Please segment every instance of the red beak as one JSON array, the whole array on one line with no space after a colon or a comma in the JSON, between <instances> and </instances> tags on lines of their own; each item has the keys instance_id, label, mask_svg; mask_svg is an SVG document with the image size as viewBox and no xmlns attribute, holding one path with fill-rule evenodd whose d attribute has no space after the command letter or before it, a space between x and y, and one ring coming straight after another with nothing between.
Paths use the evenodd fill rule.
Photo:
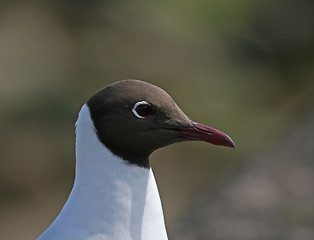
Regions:
<instances>
[{"instance_id":1,"label":"red beak","mask_svg":"<svg viewBox=\"0 0 314 240\"><path fill-rule=\"evenodd\" d=\"M193 140L197 140L206 142L211 143L215 145L219 145L229 147L235 148L235 145L230 137L224 133L218 130L211 127L207 126L191 121L192 125L192 127L182 128L175 129L179 132L185 137Z\"/></svg>"}]
</instances>

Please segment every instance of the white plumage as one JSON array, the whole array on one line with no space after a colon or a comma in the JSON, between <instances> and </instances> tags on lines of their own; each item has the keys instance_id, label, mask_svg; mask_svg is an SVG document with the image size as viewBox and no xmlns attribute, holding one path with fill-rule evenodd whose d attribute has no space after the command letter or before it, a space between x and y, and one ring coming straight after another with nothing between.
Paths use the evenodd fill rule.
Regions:
<instances>
[{"instance_id":1,"label":"white plumage","mask_svg":"<svg viewBox=\"0 0 314 240\"><path fill-rule=\"evenodd\" d=\"M144 168L131 164L112 154L99 140L96 134L88 106L84 105L81 110L76 125L76 173L74 185L71 193L65 205L59 215L52 224L37 240L134 240L163 240L167 239L162 208L158 191L154 176L151 169Z\"/></svg>"}]
</instances>

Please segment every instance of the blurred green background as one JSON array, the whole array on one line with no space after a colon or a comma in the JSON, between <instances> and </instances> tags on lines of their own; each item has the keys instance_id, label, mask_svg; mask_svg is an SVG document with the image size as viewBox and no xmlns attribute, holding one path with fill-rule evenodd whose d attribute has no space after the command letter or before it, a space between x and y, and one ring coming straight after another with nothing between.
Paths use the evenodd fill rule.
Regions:
<instances>
[{"instance_id":1,"label":"blurred green background","mask_svg":"<svg viewBox=\"0 0 314 240\"><path fill-rule=\"evenodd\" d=\"M112 82L130 78L144 80L162 87L170 94L189 117L198 122L220 129L233 138L238 149L229 149L198 142L190 142L173 145L155 152L151 158L161 195L170 239L253 240L269 239L300 240L314 239L314 38L314 2L309 0L219 0L170 0L166 1L86 0L13 0L0 2L0 146L0 239L34 239L51 223L65 202L73 183L75 159L74 153L75 133L74 124L80 108L94 92Z\"/></svg>"}]
</instances>

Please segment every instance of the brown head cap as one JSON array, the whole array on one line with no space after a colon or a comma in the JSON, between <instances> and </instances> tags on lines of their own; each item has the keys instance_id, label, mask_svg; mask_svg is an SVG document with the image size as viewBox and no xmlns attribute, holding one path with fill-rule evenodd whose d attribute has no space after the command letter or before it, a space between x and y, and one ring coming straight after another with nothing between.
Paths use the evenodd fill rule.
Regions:
<instances>
[{"instance_id":1,"label":"brown head cap","mask_svg":"<svg viewBox=\"0 0 314 240\"><path fill-rule=\"evenodd\" d=\"M124 80L109 85L104 88L92 96L87 102L96 131L99 140L109 149L115 154L130 162L142 167L149 167L149 155L155 150L173 143L188 140L200 140L210 142L215 144L228 146L228 139L223 139L224 143L216 143L211 140L213 137L211 132L206 132L206 129L201 129L192 122L183 112L166 92L160 88L151 84L137 80Z\"/></svg>"}]
</instances>

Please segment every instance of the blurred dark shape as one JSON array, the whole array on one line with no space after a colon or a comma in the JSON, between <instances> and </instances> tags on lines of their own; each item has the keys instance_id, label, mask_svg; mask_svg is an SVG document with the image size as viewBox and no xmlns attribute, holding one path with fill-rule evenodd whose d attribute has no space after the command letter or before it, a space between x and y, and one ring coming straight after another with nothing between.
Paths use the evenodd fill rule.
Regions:
<instances>
[{"instance_id":1,"label":"blurred dark shape","mask_svg":"<svg viewBox=\"0 0 314 240\"><path fill-rule=\"evenodd\" d=\"M293 72L300 68L308 67L314 61L314 1L308 0L286 0L272 1L268 0L262 1L256 3L252 10L250 22L248 24L248 33L236 39L232 39L240 48L237 53L246 55L250 61L260 62L277 70L282 76L279 80L286 82L286 86L295 85L305 80L296 76Z\"/></svg>"},{"instance_id":2,"label":"blurred dark shape","mask_svg":"<svg viewBox=\"0 0 314 240\"><path fill-rule=\"evenodd\" d=\"M65 24L68 25L69 29L72 30L77 31L84 25L91 22L94 24L101 24L105 23L100 13L102 13L96 9L105 7L109 2L114 2L111 0L63 0L48 0L50 5L55 11L60 18L64 20Z\"/></svg>"}]
</instances>

